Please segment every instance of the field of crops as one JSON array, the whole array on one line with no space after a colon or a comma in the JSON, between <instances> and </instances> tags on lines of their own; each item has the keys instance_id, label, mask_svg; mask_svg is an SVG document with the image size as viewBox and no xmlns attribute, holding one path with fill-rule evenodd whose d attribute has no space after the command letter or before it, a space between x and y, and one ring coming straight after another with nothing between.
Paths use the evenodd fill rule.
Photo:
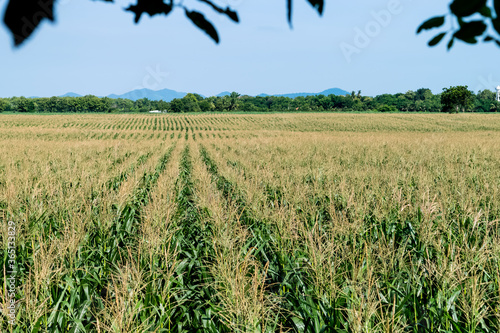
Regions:
<instances>
[{"instance_id":1,"label":"field of crops","mask_svg":"<svg viewBox=\"0 0 500 333\"><path fill-rule=\"evenodd\" d=\"M437 332L500 332L500 115L399 114L296 114L106 115L0 115L0 255L4 267L0 278L1 332ZM15 257L10 249L15 242ZM15 312L9 308L14 299Z\"/></svg>"}]
</instances>

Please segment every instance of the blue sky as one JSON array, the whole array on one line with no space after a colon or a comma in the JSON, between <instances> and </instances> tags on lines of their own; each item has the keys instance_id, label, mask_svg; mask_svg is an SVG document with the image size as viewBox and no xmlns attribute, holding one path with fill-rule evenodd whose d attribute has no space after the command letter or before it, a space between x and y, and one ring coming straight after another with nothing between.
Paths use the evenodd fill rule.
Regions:
<instances>
[{"instance_id":1,"label":"blue sky","mask_svg":"<svg viewBox=\"0 0 500 333\"><path fill-rule=\"evenodd\" d=\"M180 9L167 16L143 16L139 25L133 24L133 14L123 11L132 1L118 1L113 4L95 1L60 0L56 9L58 21L54 24L45 22L32 38L20 48L15 49L5 27L0 25L0 46L2 54L0 65L0 96L52 96L72 92L97 95L120 94L137 88L168 89L212 95L228 90L252 95L263 93L318 92L329 88L338 87L349 91L361 90L364 95L401 92L426 87L436 93L452 85L468 85L472 90L492 89L500 83L500 71L497 64L500 48L490 45L469 46L458 42L449 53L444 44L430 49L426 44L437 32L426 33L417 36L415 32L420 23L432 16L446 13L449 1L433 0L375 0L327 1L324 15L321 19L305 0L294 0L293 30L289 28L286 18L286 1L252 0L225 0L218 3L229 4L239 12L241 23L237 24L222 16L215 14L207 16L218 29L222 42L217 45L187 20ZM192 0L185 0L184 4L210 12L207 7ZM370 32L368 38L361 38L359 31ZM0 12L4 10L7 1L0 1ZM378 21L376 13L386 13Z\"/></svg>"}]
</instances>

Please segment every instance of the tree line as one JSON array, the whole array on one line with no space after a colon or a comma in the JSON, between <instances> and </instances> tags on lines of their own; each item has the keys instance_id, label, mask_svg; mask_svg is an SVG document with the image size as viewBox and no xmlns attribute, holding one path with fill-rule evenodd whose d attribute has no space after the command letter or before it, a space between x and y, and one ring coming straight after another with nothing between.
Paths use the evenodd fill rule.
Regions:
<instances>
[{"instance_id":1,"label":"tree line","mask_svg":"<svg viewBox=\"0 0 500 333\"><path fill-rule=\"evenodd\" d=\"M290 111L351 111L412 112L500 112L500 103L496 101L496 93L489 90L483 90L475 94L468 90L466 86L446 88L441 94L433 94L430 89L423 88L405 93L389 94L383 94L375 97L363 96L360 91L345 95L321 95L291 98L280 96L255 96L241 95L235 92L225 96L205 98L198 94L189 93L183 98L175 99L170 102L149 100L145 98L134 101L127 99L113 99L106 97L101 98L91 95L80 97L27 98L23 97L0 98L0 111L44 113L79 112L104 112L108 113L131 112L147 112L155 110L178 113L189 112L215 112L219 111L228 112L234 111L253 112Z\"/></svg>"}]
</instances>

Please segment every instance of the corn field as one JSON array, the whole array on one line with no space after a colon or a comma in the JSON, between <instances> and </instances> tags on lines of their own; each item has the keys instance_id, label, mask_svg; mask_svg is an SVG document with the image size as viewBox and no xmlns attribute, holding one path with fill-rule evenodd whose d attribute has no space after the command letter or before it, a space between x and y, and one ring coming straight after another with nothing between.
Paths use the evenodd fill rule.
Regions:
<instances>
[{"instance_id":1,"label":"corn field","mask_svg":"<svg viewBox=\"0 0 500 333\"><path fill-rule=\"evenodd\" d=\"M0 280L1 332L415 332L500 332L500 119L497 115L337 114L289 114L107 115L84 114L44 115L4 115L0 117L0 255L3 265Z\"/></svg>"}]
</instances>

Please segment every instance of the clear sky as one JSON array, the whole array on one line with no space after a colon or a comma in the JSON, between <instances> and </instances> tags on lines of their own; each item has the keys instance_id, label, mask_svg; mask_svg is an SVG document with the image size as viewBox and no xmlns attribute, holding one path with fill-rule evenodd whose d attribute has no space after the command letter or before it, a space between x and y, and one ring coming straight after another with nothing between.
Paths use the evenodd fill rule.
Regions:
<instances>
[{"instance_id":1,"label":"clear sky","mask_svg":"<svg viewBox=\"0 0 500 333\"><path fill-rule=\"evenodd\" d=\"M59 0L56 8L57 21L54 25L46 21L29 41L16 50L5 26L0 25L0 96L52 96L72 92L97 95L120 94L137 88L168 89L212 95L228 90L253 95L265 92L271 94L299 92L319 92L329 88L338 87L348 91L361 90L364 95L404 92L424 87L432 89L436 93L452 85L467 85L473 90L492 89L500 83L499 48L491 44L471 46L459 43L448 53L444 44L430 49L426 44L437 32L416 35L416 28L424 21L432 16L447 13L448 0L373 0L327 1L324 14L321 19L305 0L294 0L293 30L289 28L286 19L286 1L252 0L223 0L239 12L241 23L237 25L225 17L215 14L207 16L218 29L222 42L217 45L187 20L182 10L175 10L170 16L143 16L138 26L133 23L133 14L123 11L132 1L118 1L113 4L96 1ZM206 6L193 0L184 0L185 4L211 12ZM369 32L368 39L360 37L359 31ZM0 13L4 11L6 1L0 1ZM392 14L378 17L375 13L388 13L391 8Z\"/></svg>"}]
</instances>

